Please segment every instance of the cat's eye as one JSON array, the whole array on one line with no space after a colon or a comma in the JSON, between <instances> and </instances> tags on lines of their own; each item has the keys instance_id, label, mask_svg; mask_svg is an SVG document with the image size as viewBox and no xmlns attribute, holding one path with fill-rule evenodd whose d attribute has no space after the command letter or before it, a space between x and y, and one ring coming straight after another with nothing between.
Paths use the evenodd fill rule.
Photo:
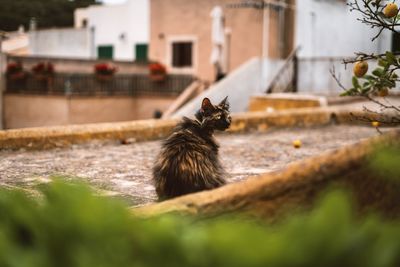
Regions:
<instances>
[{"instance_id":1,"label":"cat's eye","mask_svg":"<svg viewBox=\"0 0 400 267\"><path fill-rule=\"evenodd\" d=\"M215 118L220 119L221 119L221 115L219 115Z\"/></svg>"}]
</instances>

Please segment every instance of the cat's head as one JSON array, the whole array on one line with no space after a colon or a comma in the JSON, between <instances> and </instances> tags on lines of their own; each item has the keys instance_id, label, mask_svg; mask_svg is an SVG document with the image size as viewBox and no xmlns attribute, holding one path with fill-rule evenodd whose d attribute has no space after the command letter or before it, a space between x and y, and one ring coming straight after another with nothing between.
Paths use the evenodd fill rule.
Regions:
<instances>
[{"instance_id":1,"label":"cat's head","mask_svg":"<svg viewBox=\"0 0 400 267\"><path fill-rule=\"evenodd\" d=\"M230 127L231 121L231 117L229 113L229 104L226 96L218 105L213 105L208 98L204 98L202 102L201 108L197 114L196 113L196 117L202 124L203 128L207 128L211 130L218 130L223 131Z\"/></svg>"}]
</instances>

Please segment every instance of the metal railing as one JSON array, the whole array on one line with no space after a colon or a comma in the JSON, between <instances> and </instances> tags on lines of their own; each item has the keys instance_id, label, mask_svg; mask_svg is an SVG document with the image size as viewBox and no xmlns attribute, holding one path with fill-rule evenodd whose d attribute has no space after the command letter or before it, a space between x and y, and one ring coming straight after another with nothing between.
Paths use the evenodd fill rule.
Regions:
<instances>
[{"instance_id":1,"label":"metal railing","mask_svg":"<svg viewBox=\"0 0 400 267\"><path fill-rule=\"evenodd\" d=\"M268 93L297 92L297 86L298 64L297 53L300 48L295 48L289 55L280 69L270 83L265 92Z\"/></svg>"},{"instance_id":2,"label":"metal railing","mask_svg":"<svg viewBox=\"0 0 400 267\"><path fill-rule=\"evenodd\" d=\"M110 77L98 76L91 74L76 74L58 73L50 77L39 77L32 74L26 74L23 78L17 79L7 79L6 92L11 93L50 95L65 95L80 96L103 95L119 95L124 96L147 95L156 95L177 96L188 86L194 81L194 77L189 75L167 75L164 81L154 81L147 75L139 74L115 75Z\"/></svg>"}]
</instances>

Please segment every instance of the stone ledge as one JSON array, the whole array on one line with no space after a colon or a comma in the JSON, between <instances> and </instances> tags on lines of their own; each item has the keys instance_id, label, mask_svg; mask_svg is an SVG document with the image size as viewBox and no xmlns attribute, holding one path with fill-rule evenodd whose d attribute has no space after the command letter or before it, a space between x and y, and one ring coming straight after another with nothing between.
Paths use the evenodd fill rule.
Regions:
<instances>
[{"instance_id":1,"label":"stone ledge","mask_svg":"<svg viewBox=\"0 0 400 267\"><path fill-rule=\"evenodd\" d=\"M174 119L166 120L148 120L114 123L106 123L79 125L17 129L0 131L0 149L48 149L58 147L65 147L75 144L80 144L89 142L95 140L105 141L110 140L118 140L133 139L136 141L154 140L166 137L172 130L178 121ZM255 112L236 114L233 115L233 122L229 132L237 132L253 130L258 130L263 131L275 127L298 127L324 125L334 122L345 123L351 121L350 110L334 107L326 107L322 108L308 108L280 111L271 113L265 112Z\"/></svg>"},{"instance_id":2,"label":"stone ledge","mask_svg":"<svg viewBox=\"0 0 400 267\"><path fill-rule=\"evenodd\" d=\"M297 208L311 203L318 197L319 193L333 184L342 184L354 191L359 206L367 209L371 207L378 207L380 211L386 212L390 216L400 216L400 196L393 186L373 176L366 166L368 157L377 145L387 145L400 144L400 131L391 131L393 132L327 153L291 164L282 171L257 176L250 178L245 181L227 185L218 189L193 194L151 205L132 209L134 214L145 217L169 213L196 215L208 217L235 212L243 212L266 218L272 218L276 215L284 213L286 207Z\"/></svg>"},{"instance_id":3,"label":"stone ledge","mask_svg":"<svg viewBox=\"0 0 400 267\"><path fill-rule=\"evenodd\" d=\"M79 125L31 128L19 129L0 131L0 149L18 149L22 148L29 149L46 149L58 147L66 147L75 144L80 144L89 142L95 140L118 140L133 139L136 141L141 141L157 139L166 136L176 124L178 120L145 120L141 121L114 123L106 123Z\"/></svg>"},{"instance_id":4,"label":"stone ledge","mask_svg":"<svg viewBox=\"0 0 400 267\"><path fill-rule=\"evenodd\" d=\"M321 107L327 106L327 101L326 97L323 97L311 95L306 95L290 93L275 93L273 94L252 96L250 99L249 108L250 111L265 111L272 110L270 111L291 109L298 108Z\"/></svg>"}]
</instances>

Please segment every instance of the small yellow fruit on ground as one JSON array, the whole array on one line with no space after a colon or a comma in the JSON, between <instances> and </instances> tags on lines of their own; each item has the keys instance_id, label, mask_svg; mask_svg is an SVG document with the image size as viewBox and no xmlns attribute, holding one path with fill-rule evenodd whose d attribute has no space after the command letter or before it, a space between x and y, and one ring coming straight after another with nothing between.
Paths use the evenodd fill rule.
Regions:
<instances>
[{"instance_id":1,"label":"small yellow fruit on ground","mask_svg":"<svg viewBox=\"0 0 400 267\"><path fill-rule=\"evenodd\" d=\"M374 128L379 127L379 122L377 121L372 121L372 123L371 123L373 127L376 127Z\"/></svg>"},{"instance_id":2,"label":"small yellow fruit on ground","mask_svg":"<svg viewBox=\"0 0 400 267\"><path fill-rule=\"evenodd\" d=\"M381 89L378 93L378 94L380 97L384 97L388 95L389 91L387 88L385 88Z\"/></svg>"},{"instance_id":3,"label":"small yellow fruit on ground","mask_svg":"<svg viewBox=\"0 0 400 267\"><path fill-rule=\"evenodd\" d=\"M390 3L388 4L387 4L383 11L384 15L388 18L391 18L397 15L398 11L398 8L396 4L394 3Z\"/></svg>"},{"instance_id":4,"label":"small yellow fruit on ground","mask_svg":"<svg viewBox=\"0 0 400 267\"><path fill-rule=\"evenodd\" d=\"M360 61L356 63L353 68L353 72L356 77L361 77L365 75L367 73L368 69L368 63L365 61Z\"/></svg>"},{"instance_id":5,"label":"small yellow fruit on ground","mask_svg":"<svg viewBox=\"0 0 400 267\"><path fill-rule=\"evenodd\" d=\"M293 146L296 148L300 148L302 144L303 143L299 140L294 140L293 142Z\"/></svg>"}]
</instances>

